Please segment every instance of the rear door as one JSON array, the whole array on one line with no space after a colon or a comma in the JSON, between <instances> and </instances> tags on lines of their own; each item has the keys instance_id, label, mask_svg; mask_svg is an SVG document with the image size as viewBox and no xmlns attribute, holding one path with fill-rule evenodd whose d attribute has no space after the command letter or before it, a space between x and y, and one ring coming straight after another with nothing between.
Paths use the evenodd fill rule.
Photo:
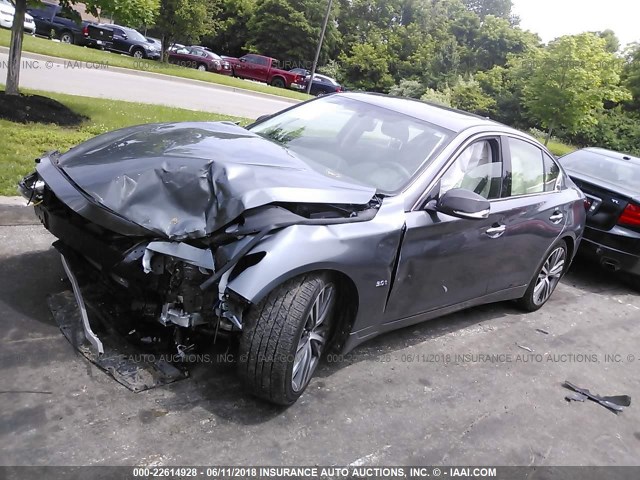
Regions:
<instances>
[{"instance_id":1,"label":"rear door","mask_svg":"<svg viewBox=\"0 0 640 480\"><path fill-rule=\"evenodd\" d=\"M129 53L129 45L125 31L123 29L116 27L112 27L113 33L112 49L118 52Z\"/></svg>"},{"instance_id":2,"label":"rear door","mask_svg":"<svg viewBox=\"0 0 640 480\"><path fill-rule=\"evenodd\" d=\"M501 236L495 243L495 247L500 253L500 260L491 267L488 288L488 293L524 286L529 283L547 251L563 231L568 220L572 215L572 204L575 199L573 193L562 188L559 179L560 169L556 162L536 144L526 139L513 136L503 136L502 141L506 172L506 185L501 199L492 203L493 228L503 230Z\"/></svg>"},{"instance_id":3,"label":"rear door","mask_svg":"<svg viewBox=\"0 0 640 480\"><path fill-rule=\"evenodd\" d=\"M36 24L36 34L43 36L51 36L51 32L53 25L52 20L56 12L56 6L47 4L43 4L40 8L28 9L29 14L33 17Z\"/></svg>"}]
</instances>

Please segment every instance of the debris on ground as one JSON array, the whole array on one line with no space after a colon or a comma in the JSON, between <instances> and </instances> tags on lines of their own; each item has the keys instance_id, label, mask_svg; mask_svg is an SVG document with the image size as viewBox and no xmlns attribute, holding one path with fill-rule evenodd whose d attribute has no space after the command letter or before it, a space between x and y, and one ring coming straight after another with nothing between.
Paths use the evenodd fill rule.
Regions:
<instances>
[{"instance_id":1,"label":"debris on ground","mask_svg":"<svg viewBox=\"0 0 640 480\"><path fill-rule=\"evenodd\" d=\"M576 393L569 394L564 398L568 401L577 401L584 402L587 398L596 402L617 414L618 413L623 411L625 406L626 407L630 406L631 400L630 396L626 395L608 396L600 396L596 394L592 394L588 389L581 388L574 385L568 381L565 381L563 385L564 387L574 391Z\"/></svg>"},{"instance_id":2,"label":"debris on ground","mask_svg":"<svg viewBox=\"0 0 640 480\"><path fill-rule=\"evenodd\" d=\"M548 331L543 329L537 328L536 331L543 334L548 335L549 333Z\"/></svg>"},{"instance_id":3,"label":"debris on ground","mask_svg":"<svg viewBox=\"0 0 640 480\"><path fill-rule=\"evenodd\" d=\"M516 346L529 352L534 352L534 350L526 346L516 343Z\"/></svg>"}]
</instances>

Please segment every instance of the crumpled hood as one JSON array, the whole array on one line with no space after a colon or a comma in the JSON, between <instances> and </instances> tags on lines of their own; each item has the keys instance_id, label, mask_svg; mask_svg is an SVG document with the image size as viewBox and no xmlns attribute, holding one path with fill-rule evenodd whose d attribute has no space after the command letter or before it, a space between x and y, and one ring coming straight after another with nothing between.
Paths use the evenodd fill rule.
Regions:
<instances>
[{"instance_id":1,"label":"crumpled hood","mask_svg":"<svg viewBox=\"0 0 640 480\"><path fill-rule=\"evenodd\" d=\"M57 164L76 185L101 205L136 224L170 239L196 238L209 235L236 218L245 210L276 202L353 204L366 205L376 193L374 188L363 186L321 174L286 149L238 126L227 122L154 124L128 128L101 135L79 145L57 159Z\"/></svg>"}]
</instances>

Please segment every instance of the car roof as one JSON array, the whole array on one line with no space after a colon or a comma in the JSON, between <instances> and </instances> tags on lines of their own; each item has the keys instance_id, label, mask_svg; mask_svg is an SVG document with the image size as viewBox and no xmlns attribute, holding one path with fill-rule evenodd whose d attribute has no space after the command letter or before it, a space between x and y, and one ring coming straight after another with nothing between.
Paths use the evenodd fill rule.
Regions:
<instances>
[{"instance_id":1,"label":"car roof","mask_svg":"<svg viewBox=\"0 0 640 480\"><path fill-rule=\"evenodd\" d=\"M589 147L577 151L572 153L577 153L581 151L585 151L595 153L605 157L618 160L623 160L640 166L640 158L624 153L606 149L597 147Z\"/></svg>"},{"instance_id":2,"label":"car roof","mask_svg":"<svg viewBox=\"0 0 640 480\"><path fill-rule=\"evenodd\" d=\"M517 132L516 130L487 118L459 110L405 97L397 97L383 94L369 93L353 93L349 92L340 94L340 95L403 114L430 123L440 126L457 133L472 127L482 126L501 127L501 129Z\"/></svg>"}]
</instances>

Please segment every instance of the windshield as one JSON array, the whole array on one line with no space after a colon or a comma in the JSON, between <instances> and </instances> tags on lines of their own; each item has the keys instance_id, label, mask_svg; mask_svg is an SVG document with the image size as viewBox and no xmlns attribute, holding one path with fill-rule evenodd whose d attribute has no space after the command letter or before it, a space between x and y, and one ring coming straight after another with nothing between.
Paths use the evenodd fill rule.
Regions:
<instances>
[{"instance_id":1,"label":"windshield","mask_svg":"<svg viewBox=\"0 0 640 480\"><path fill-rule=\"evenodd\" d=\"M268 119L250 128L254 132L285 147L316 170L330 177L350 179L367 186L372 186L382 193L392 194L402 190L422 167L431 161L453 137L453 132L440 127L397 112L339 95L334 95L306 103Z\"/></svg>"},{"instance_id":2,"label":"windshield","mask_svg":"<svg viewBox=\"0 0 640 480\"><path fill-rule=\"evenodd\" d=\"M560 162L569 173L574 172L581 175L604 181L614 186L633 191L640 191L640 165L627 160L621 160L587 150L579 150L561 158Z\"/></svg>"}]
</instances>

